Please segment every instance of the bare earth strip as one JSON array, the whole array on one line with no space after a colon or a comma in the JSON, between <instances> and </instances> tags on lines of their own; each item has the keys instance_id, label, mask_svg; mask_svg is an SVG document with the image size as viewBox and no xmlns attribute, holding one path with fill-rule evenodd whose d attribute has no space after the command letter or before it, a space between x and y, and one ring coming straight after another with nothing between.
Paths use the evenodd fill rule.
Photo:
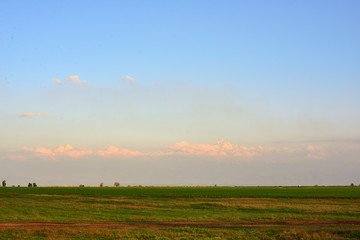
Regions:
<instances>
[{"instance_id":1,"label":"bare earth strip","mask_svg":"<svg viewBox=\"0 0 360 240\"><path fill-rule=\"evenodd\" d=\"M30 229L53 228L75 227L78 228L112 228L117 229L140 228L149 228L172 227L184 227L188 226L201 227L230 227L253 226L315 226L338 225L360 225L360 220L353 220L351 221L296 221L274 222L151 222L137 223L133 222L125 223L103 222L70 223L62 222L6 222L0 223L0 229Z\"/></svg>"}]
</instances>

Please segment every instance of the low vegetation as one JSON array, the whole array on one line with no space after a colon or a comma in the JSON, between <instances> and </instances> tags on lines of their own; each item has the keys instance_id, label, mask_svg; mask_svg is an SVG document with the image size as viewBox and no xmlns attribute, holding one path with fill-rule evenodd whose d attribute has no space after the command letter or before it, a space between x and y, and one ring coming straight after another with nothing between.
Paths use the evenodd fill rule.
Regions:
<instances>
[{"instance_id":1,"label":"low vegetation","mask_svg":"<svg viewBox=\"0 0 360 240\"><path fill-rule=\"evenodd\" d=\"M306 228L302 227L296 228L275 228L271 227L261 228L252 227L236 228L202 228L192 227L149 229L76 229L72 228L58 229L27 229L5 230L0 230L0 239L44 240L55 239L79 239L107 240L122 239L155 240L195 240L199 239L214 240L231 239L235 240L239 239L248 240L280 240L303 239L337 239L356 240L360 238L360 231L354 227L335 227L328 228Z\"/></svg>"},{"instance_id":2,"label":"low vegetation","mask_svg":"<svg viewBox=\"0 0 360 240\"><path fill-rule=\"evenodd\" d=\"M360 197L360 187L115 187L106 187L48 187L26 188L22 187L18 188L0 188L0 193L11 193L34 194L48 194L52 195L63 194L98 195L134 196L178 196L191 197L195 196L204 197L277 197L275 198L284 197L320 197L357 198L355 197Z\"/></svg>"},{"instance_id":3,"label":"low vegetation","mask_svg":"<svg viewBox=\"0 0 360 240\"><path fill-rule=\"evenodd\" d=\"M46 188L9 187L0 188L0 239L360 239L360 193L357 187L303 188L248 188L216 187L163 187L106 187ZM113 223L150 224L148 228L138 224L131 227L104 227L94 228L69 226L36 228L26 226L30 222L59 223ZM8 222L15 223L24 223L24 227L8 228L1 225ZM185 226L168 226L153 224L165 222L176 223L185 223ZM215 224L210 226L190 226L190 223L210 222ZM317 225L316 223L326 221L340 222L338 225ZM280 223L293 222L300 221L305 224L288 226ZM234 226L230 223L253 223L253 226ZM274 223L275 226L258 225L255 223ZM215 225L218 223L228 223L229 227L223 224Z\"/></svg>"}]
</instances>

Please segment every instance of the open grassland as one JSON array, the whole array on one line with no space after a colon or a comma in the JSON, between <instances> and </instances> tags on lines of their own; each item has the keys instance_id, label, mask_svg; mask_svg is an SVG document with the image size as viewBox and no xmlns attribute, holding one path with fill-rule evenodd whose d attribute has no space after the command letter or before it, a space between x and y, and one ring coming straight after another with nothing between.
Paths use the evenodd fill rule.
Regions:
<instances>
[{"instance_id":1,"label":"open grassland","mask_svg":"<svg viewBox=\"0 0 360 240\"><path fill-rule=\"evenodd\" d=\"M349 198L360 197L360 187L117 187L119 188L111 187L39 187L35 188L21 187L9 187L5 188L0 188L0 193L14 193L47 194L76 194L99 195L137 196L196 196L219 197L332 197Z\"/></svg>"},{"instance_id":2,"label":"open grassland","mask_svg":"<svg viewBox=\"0 0 360 240\"><path fill-rule=\"evenodd\" d=\"M108 195L104 196L98 195L41 195L19 194L0 194L0 222L14 221L75 222L134 222L167 221L224 222L245 222L272 221L349 220L360 220L360 199L314 199L260 198L182 198L160 197L114 196Z\"/></svg>"},{"instance_id":3,"label":"open grassland","mask_svg":"<svg viewBox=\"0 0 360 240\"><path fill-rule=\"evenodd\" d=\"M172 187L160 188L145 187L129 188L1 188L0 195L0 239L360 239L360 200L358 187L304 188L222 188L216 187L186 188ZM17 223L21 227L6 227L6 223ZM48 223L67 223L63 225L52 227ZM169 197L169 195L185 196L187 197ZM226 190L231 190L226 195L222 193ZM307 198L302 198L305 192ZM335 191L341 191L342 195ZM240 197L243 193L246 197Z\"/></svg>"},{"instance_id":4,"label":"open grassland","mask_svg":"<svg viewBox=\"0 0 360 240\"><path fill-rule=\"evenodd\" d=\"M285 228L253 227L231 228L204 228L192 227L149 229L138 228L136 229L77 229L73 228L51 229L27 229L5 230L0 230L0 239L39 240L55 240L74 239L83 240L87 239L102 240L125 239L152 240L195 240L199 239L214 240L230 239L237 240L241 239L248 240L276 240L307 239L340 239L355 240L360 239L360 229L353 227L339 227L335 226L330 228L329 227L317 228L309 227Z\"/></svg>"}]
</instances>

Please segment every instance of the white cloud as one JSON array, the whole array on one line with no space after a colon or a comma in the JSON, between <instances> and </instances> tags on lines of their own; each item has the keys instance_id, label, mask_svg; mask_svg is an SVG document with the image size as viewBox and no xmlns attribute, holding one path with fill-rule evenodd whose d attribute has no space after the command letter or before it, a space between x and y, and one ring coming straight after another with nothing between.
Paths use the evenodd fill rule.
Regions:
<instances>
[{"instance_id":1,"label":"white cloud","mask_svg":"<svg viewBox=\"0 0 360 240\"><path fill-rule=\"evenodd\" d=\"M77 75L72 75L68 77L67 80L70 83L74 83L80 85L92 86L91 85L91 84L84 80L80 80L80 77Z\"/></svg>"},{"instance_id":2,"label":"white cloud","mask_svg":"<svg viewBox=\"0 0 360 240\"><path fill-rule=\"evenodd\" d=\"M128 75L125 76L121 78L124 80L134 82L138 82L136 81L138 80Z\"/></svg>"},{"instance_id":3,"label":"white cloud","mask_svg":"<svg viewBox=\"0 0 360 240\"><path fill-rule=\"evenodd\" d=\"M54 84L60 85L62 82L63 81L57 78L54 78L53 81Z\"/></svg>"}]
</instances>

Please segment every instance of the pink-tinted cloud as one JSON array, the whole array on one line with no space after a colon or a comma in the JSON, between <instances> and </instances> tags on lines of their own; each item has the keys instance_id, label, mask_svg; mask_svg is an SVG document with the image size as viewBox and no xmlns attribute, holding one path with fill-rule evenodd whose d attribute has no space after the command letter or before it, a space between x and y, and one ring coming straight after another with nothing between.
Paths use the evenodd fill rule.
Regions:
<instances>
[{"instance_id":1,"label":"pink-tinted cloud","mask_svg":"<svg viewBox=\"0 0 360 240\"><path fill-rule=\"evenodd\" d=\"M26 112L28 113L23 113L16 115L19 117L29 117L44 116L48 116L48 114L46 113L38 113Z\"/></svg>"},{"instance_id":2,"label":"pink-tinted cloud","mask_svg":"<svg viewBox=\"0 0 360 240\"><path fill-rule=\"evenodd\" d=\"M54 84L58 85L62 84L62 80L57 78L54 78L53 81Z\"/></svg>"},{"instance_id":3,"label":"pink-tinted cloud","mask_svg":"<svg viewBox=\"0 0 360 240\"><path fill-rule=\"evenodd\" d=\"M147 154L139 151L134 151L126 149L121 149L112 145L109 146L109 147L104 150L98 150L97 153L100 156L105 156L103 157L112 156L142 156Z\"/></svg>"},{"instance_id":4,"label":"pink-tinted cloud","mask_svg":"<svg viewBox=\"0 0 360 240\"><path fill-rule=\"evenodd\" d=\"M34 149L34 152L42 154L50 155L53 156L54 154L52 150L50 149L45 148L41 147L38 147Z\"/></svg>"},{"instance_id":5,"label":"pink-tinted cloud","mask_svg":"<svg viewBox=\"0 0 360 240\"><path fill-rule=\"evenodd\" d=\"M86 155L94 155L102 157L115 157L113 156L124 157L149 156L163 156L176 155L209 156L230 157L251 158L261 156L261 154L268 152L290 152L292 151L286 148L282 149L268 148L261 146L249 147L241 146L224 141L220 141L215 144L194 144L186 142L180 142L170 146L166 151L157 151L145 152L134 150L130 150L125 148L121 148L111 145L104 150L76 150L70 144L51 149L40 147L33 149L25 148L25 150L55 157L55 156L59 156L80 157Z\"/></svg>"},{"instance_id":6,"label":"pink-tinted cloud","mask_svg":"<svg viewBox=\"0 0 360 240\"><path fill-rule=\"evenodd\" d=\"M186 142L180 142L173 145L172 148L175 149L177 154L194 155L217 156L227 156L242 157L249 158L259 156L263 152L269 150L266 148L261 146L251 147L238 146L238 145L223 141L220 141L215 144L194 144Z\"/></svg>"},{"instance_id":7,"label":"pink-tinted cloud","mask_svg":"<svg viewBox=\"0 0 360 240\"><path fill-rule=\"evenodd\" d=\"M93 154L93 151L91 150L79 150L75 149L70 145L68 144L64 146L60 146L54 149L50 149L42 147L38 147L34 149L30 148L23 148L23 150L49 156L53 158L57 156L63 156L76 157L80 157Z\"/></svg>"},{"instance_id":8,"label":"pink-tinted cloud","mask_svg":"<svg viewBox=\"0 0 360 240\"><path fill-rule=\"evenodd\" d=\"M137 157L144 156L148 157L161 156L205 156L236 159L254 159L272 157L271 159L284 158L293 158L301 159L305 158L310 159L321 159L326 155L324 149L318 146L310 145L300 149L296 149L285 147L277 148L273 147L257 146L250 147L242 146L228 142L220 141L214 144L196 144L185 142L179 142L170 146L163 151L154 151L146 152L135 150L130 150L125 148L121 148L111 145L104 150L76 149L69 144L52 149L41 147L33 148L23 148L25 151L47 156L52 158L61 157L66 157L77 158L85 156L89 156L109 158L114 157Z\"/></svg>"},{"instance_id":9,"label":"pink-tinted cloud","mask_svg":"<svg viewBox=\"0 0 360 240\"><path fill-rule=\"evenodd\" d=\"M83 85L90 86L92 85L88 82L84 80L80 80L80 77L77 75L72 75L68 77L67 80L70 83L74 83L79 85Z\"/></svg>"},{"instance_id":10,"label":"pink-tinted cloud","mask_svg":"<svg viewBox=\"0 0 360 240\"><path fill-rule=\"evenodd\" d=\"M138 80L128 75L125 76L121 78L124 80L134 82L138 82L136 81Z\"/></svg>"},{"instance_id":11,"label":"pink-tinted cloud","mask_svg":"<svg viewBox=\"0 0 360 240\"><path fill-rule=\"evenodd\" d=\"M24 161L28 160L28 156L22 152L13 152L9 153L0 153L0 157L3 159L8 159L13 160Z\"/></svg>"},{"instance_id":12,"label":"pink-tinted cloud","mask_svg":"<svg viewBox=\"0 0 360 240\"><path fill-rule=\"evenodd\" d=\"M323 159L326 155L326 154L325 150L321 147L319 146L309 145L305 147L305 150L307 158L318 160Z\"/></svg>"},{"instance_id":13,"label":"pink-tinted cloud","mask_svg":"<svg viewBox=\"0 0 360 240\"><path fill-rule=\"evenodd\" d=\"M53 150L54 153L58 153L67 152L73 150L73 147L70 145L68 144L64 146L60 146Z\"/></svg>"}]
</instances>

